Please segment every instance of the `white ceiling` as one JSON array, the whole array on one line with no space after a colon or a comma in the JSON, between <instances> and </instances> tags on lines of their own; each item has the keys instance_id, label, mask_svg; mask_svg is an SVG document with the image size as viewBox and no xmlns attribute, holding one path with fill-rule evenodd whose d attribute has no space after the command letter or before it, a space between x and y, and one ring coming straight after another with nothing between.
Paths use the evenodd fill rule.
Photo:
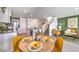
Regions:
<instances>
[{"instance_id":1,"label":"white ceiling","mask_svg":"<svg viewBox=\"0 0 79 59\"><path fill-rule=\"evenodd\" d=\"M40 17L45 16L58 17L64 17L68 16L79 15L79 10L74 10L76 7L11 7L12 15L13 16L22 17L20 16L26 17L32 15L34 17ZM27 12L24 12L24 10L27 10ZM78 8L79 7L77 7L77 8Z\"/></svg>"}]
</instances>

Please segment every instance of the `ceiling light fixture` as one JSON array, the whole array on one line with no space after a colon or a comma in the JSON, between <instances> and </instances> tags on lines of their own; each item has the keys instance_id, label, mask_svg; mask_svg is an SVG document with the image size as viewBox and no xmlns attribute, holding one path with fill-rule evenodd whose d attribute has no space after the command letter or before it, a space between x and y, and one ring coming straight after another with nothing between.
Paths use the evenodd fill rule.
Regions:
<instances>
[{"instance_id":1,"label":"ceiling light fixture","mask_svg":"<svg viewBox=\"0 0 79 59\"><path fill-rule=\"evenodd\" d=\"M27 12L27 10L24 10L24 12Z\"/></svg>"},{"instance_id":2,"label":"ceiling light fixture","mask_svg":"<svg viewBox=\"0 0 79 59\"><path fill-rule=\"evenodd\" d=\"M77 10L75 11L79 10L79 8L75 8L74 10Z\"/></svg>"}]
</instances>

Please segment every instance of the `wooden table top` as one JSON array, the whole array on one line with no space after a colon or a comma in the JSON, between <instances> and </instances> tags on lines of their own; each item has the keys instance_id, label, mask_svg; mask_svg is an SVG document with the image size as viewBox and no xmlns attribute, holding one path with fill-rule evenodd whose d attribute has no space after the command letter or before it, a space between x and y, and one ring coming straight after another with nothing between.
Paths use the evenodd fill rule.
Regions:
<instances>
[{"instance_id":1,"label":"wooden table top","mask_svg":"<svg viewBox=\"0 0 79 59\"><path fill-rule=\"evenodd\" d=\"M54 46L53 39L50 37L50 41L46 42L42 41L47 37L48 37L50 36L40 36L43 38L39 41L42 45L42 46L40 50L39 51L35 51L38 52L51 52L53 50ZM18 46L21 51L26 52L35 52L28 49L30 48L28 48L29 44L30 44L35 41L33 39L32 40L33 36L29 37L26 37L19 42ZM29 40L27 42L26 38L28 38ZM29 39L29 38L30 38L31 39Z\"/></svg>"}]
</instances>

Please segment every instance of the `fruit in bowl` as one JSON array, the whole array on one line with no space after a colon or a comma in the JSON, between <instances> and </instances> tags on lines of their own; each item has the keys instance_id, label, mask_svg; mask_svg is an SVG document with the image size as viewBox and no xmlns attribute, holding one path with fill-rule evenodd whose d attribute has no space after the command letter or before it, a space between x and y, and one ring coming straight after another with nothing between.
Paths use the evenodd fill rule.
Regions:
<instances>
[{"instance_id":1,"label":"fruit in bowl","mask_svg":"<svg viewBox=\"0 0 79 59\"><path fill-rule=\"evenodd\" d=\"M40 42L36 41L33 42L32 41L30 45L32 49L38 49L40 46L41 45Z\"/></svg>"}]
</instances>

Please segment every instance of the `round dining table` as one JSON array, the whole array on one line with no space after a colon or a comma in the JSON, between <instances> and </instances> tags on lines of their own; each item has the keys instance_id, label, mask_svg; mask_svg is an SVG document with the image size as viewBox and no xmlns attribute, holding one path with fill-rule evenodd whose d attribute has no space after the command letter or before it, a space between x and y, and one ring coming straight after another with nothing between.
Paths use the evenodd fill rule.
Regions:
<instances>
[{"instance_id":1,"label":"round dining table","mask_svg":"<svg viewBox=\"0 0 79 59\"><path fill-rule=\"evenodd\" d=\"M38 41L42 44L40 45L42 45L39 51L32 51L29 49L29 45L36 40L33 40L33 36L29 36L30 40L26 41L28 40L24 39L29 37L26 37L20 41L18 45L19 49L23 52L51 52L53 50L54 46L54 42L52 38L50 37L50 41L45 42L43 41L45 37L49 37L50 36L40 36L42 37L41 40Z\"/></svg>"}]
</instances>

